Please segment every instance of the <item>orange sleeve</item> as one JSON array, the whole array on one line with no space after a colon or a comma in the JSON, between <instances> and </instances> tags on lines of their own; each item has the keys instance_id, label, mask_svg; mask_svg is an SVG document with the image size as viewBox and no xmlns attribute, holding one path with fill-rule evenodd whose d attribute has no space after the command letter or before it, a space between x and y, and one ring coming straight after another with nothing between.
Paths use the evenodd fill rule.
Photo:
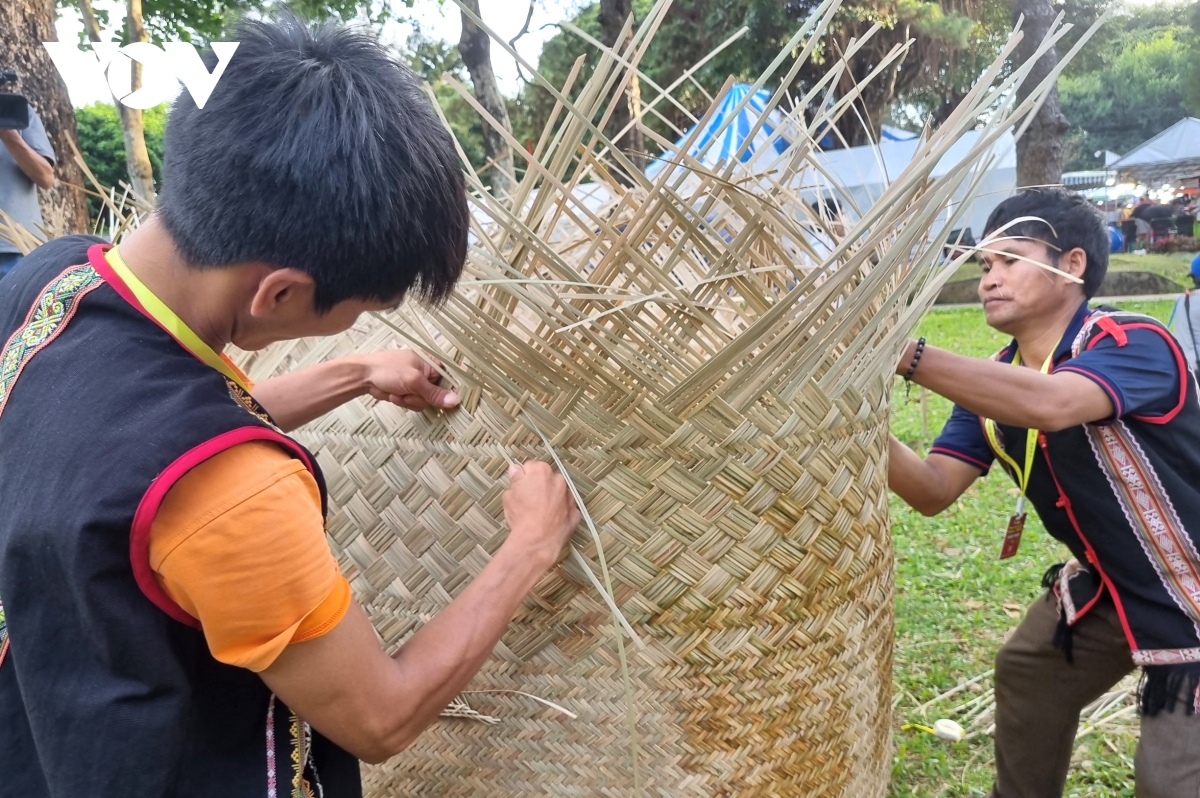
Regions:
<instances>
[{"instance_id":1,"label":"orange sleeve","mask_svg":"<svg viewBox=\"0 0 1200 798\"><path fill-rule=\"evenodd\" d=\"M192 469L169 490L150 529L149 561L159 583L169 597L200 622L213 656L221 662L259 672L269 666L288 644L316 638L332 629L343 617L351 600L349 585L341 575L326 540L318 486L303 464L272 443L254 440L231 447Z\"/></svg>"}]
</instances>

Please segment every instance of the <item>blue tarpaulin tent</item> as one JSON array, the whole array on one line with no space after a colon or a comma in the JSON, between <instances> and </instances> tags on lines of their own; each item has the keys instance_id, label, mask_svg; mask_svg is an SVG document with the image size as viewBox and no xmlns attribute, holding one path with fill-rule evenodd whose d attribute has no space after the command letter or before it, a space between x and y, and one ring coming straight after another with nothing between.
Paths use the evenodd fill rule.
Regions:
<instances>
[{"instance_id":1,"label":"blue tarpaulin tent","mask_svg":"<svg viewBox=\"0 0 1200 798\"><path fill-rule=\"evenodd\" d=\"M737 156L742 163L748 162L763 147L772 148L777 156L784 153L791 144L784 134L776 135L776 131L787 124L783 113L776 109L772 110L740 156L738 152L769 103L773 92L765 87L752 95L743 107L739 108L743 100L751 93L752 85L739 83L731 88L686 152L688 157L696 159L707 168L715 168L720 163ZM919 134L888 125L882 125L881 142L893 142L915 140ZM667 159L678 160L678 156L672 152L651 162L646 171L648 177L655 178L668 164ZM835 146L832 134L826 133L818 142L822 149L831 149ZM694 128L689 130L675 142L675 149L682 151ZM774 161L773 156L765 155L759 161L765 165Z\"/></svg>"},{"instance_id":2,"label":"blue tarpaulin tent","mask_svg":"<svg viewBox=\"0 0 1200 798\"><path fill-rule=\"evenodd\" d=\"M907 141L917 139L920 134L889 125L885 124L881 126L880 143L888 141Z\"/></svg>"},{"instance_id":3,"label":"blue tarpaulin tent","mask_svg":"<svg viewBox=\"0 0 1200 798\"><path fill-rule=\"evenodd\" d=\"M802 135L794 118L775 108L767 115L753 137L749 137L771 99L772 91L764 88L753 94L748 84L734 84L689 147L684 147L696 128L689 130L675 144L675 148L649 164L645 174L652 179L660 179L662 171L680 160L679 149L713 172L735 157L750 166L741 168L739 178L773 169L791 145L791 137ZM810 156L821 168L804 170L792 187L806 205L832 198L852 222L875 202L911 161L921 144L918 134L885 125L878 144L833 150L832 142L820 141L820 149ZM1015 186L1015 147L1011 132L995 144L993 152L997 156L963 218L961 224L978 237L990 212L1000 201L1011 194ZM940 160L933 175L943 175L968 155L980 134L974 131L965 133ZM684 166L683 172L695 171Z\"/></svg>"},{"instance_id":4,"label":"blue tarpaulin tent","mask_svg":"<svg viewBox=\"0 0 1200 798\"><path fill-rule=\"evenodd\" d=\"M737 111L738 107L753 88L747 84L734 84L704 128L686 151L687 155L700 161L705 167L714 168L721 162L733 158L750 135L752 128L762 115L772 96L772 91L764 88L752 95L744 107ZM743 163L749 161L756 151L764 147L772 148L778 156L791 145L783 136L775 136L776 129L785 124L784 116L778 109L772 109L740 158ZM664 160L654 160L646 170L647 176L654 178L669 164ZM689 130L676 143L676 150L682 150L693 131ZM666 158L679 158L672 153L667 153ZM765 162L773 161L774 157L766 155Z\"/></svg>"}]
</instances>

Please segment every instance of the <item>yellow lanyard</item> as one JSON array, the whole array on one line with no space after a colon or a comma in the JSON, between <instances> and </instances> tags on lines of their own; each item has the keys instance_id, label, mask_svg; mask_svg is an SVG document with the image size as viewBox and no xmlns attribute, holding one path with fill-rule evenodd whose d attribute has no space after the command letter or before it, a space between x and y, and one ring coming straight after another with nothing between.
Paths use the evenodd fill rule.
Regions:
<instances>
[{"instance_id":1,"label":"yellow lanyard","mask_svg":"<svg viewBox=\"0 0 1200 798\"><path fill-rule=\"evenodd\" d=\"M1020 492L1017 503L1016 516L1024 515L1027 489L1030 479L1039 431L1035 429L1027 429L1024 464L1022 468L1006 451L1000 443L994 419L985 419L984 424L985 432L990 445L998 457L1011 468L1017 480ZM1042 375L1049 373L1058 345L1057 342L1041 368ZM1021 357L1019 349L1013 358L1012 365L1020 367Z\"/></svg>"},{"instance_id":2,"label":"yellow lanyard","mask_svg":"<svg viewBox=\"0 0 1200 798\"><path fill-rule=\"evenodd\" d=\"M223 353L217 353L206 343L172 310L160 299L130 270L114 247L107 251L106 259L109 265L135 296L147 313L183 346L195 356L233 381L249 394L251 391L248 377Z\"/></svg>"}]
</instances>

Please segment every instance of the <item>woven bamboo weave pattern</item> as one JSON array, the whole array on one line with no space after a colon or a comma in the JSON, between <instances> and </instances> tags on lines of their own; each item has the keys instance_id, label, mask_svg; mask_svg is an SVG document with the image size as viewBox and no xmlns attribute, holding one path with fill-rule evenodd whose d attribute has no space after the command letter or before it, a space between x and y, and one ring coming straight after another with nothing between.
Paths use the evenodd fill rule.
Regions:
<instances>
[{"instance_id":1,"label":"woven bamboo weave pattern","mask_svg":"<svg viewBox=\"0 0 1200 798\"><path fill-rule=\"evenodd\" d=\"M657 4L619 52L603 50L595 72L582 87L561 87L552 122L531 154L511 142L525 173L510 197L494 198L472 172L473 239L463 284L445 306L371 316L340 337L283 344L245 358L254 378L353 352L412 345L439 358L463 400L455 411L412 413L366 400L343 406L296 436L316 453L331 490L329 537L344 571L387 647L397 647L457 594L505 539L501 501L510 461L559 459L598 533L584 526L572 537L576 553L539 582L458 707L392 762L364 771L370 796L884 796L889 772L893 579L886 496L887 426L892 374L901 344L954 267L941 254L1002 134L1025 121L1047 87L1015 106L1012 91L1028 70L994 65L941 130L925 136L912 163L870 208L850 208L839 225L817 215L811 201L837 189L824 177L812 137L825 121L851 111L847 98L823 100L845 65L832 60L829 79L794 105L778 92L771 103L786 119L787 152L767 166L759 153L711 169L647 129L671 163L648 179L599 133L668 4ZM786 85L798 59L809 58L838 6L831 0L819 7L758 84ZM961 166L934 180L932 168L964 131L975 128L981 142ZM641 90L648 109L672 95L643 77ZM828 108L820 118L805 119L804 106Z\"/></svg>"}]
</instances>

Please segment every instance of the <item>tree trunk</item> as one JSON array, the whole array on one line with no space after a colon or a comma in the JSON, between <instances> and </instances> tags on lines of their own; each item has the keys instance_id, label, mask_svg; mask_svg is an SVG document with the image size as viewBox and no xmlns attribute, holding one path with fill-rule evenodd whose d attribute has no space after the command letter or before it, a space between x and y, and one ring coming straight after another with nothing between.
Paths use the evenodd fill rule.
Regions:
<instances>
[{"instance_id":1,"label":"tree trunk","mask_svg":"<svg viewBox=\"0 0 1200 798\"><path fill-rule=\"evenodd\" d=\"M42 44L43 41L56 41L54 0L0 0L0 67L16 70L20 75L16 91L28 99L43 121L56 155L56 185L48 191L38 191L44 225L55 236L83 232L88 229L88 217L83 174L74 159L78 142L75 116L66 87Z\"/></svg>"},{"instance_id":2,"label":"tree trunk","mask_svg":"<svg viewBox=\"0 0 1200 798\"><path fill-rule=\"evenodd\" d=\"M625 24L632 12L631 0L601 0L600 21L604 44L616 51L627 42L618 40ZM624 92L625 100L618 103L610 119L607 129L610 136L614 136L627 126L631 120L640 116L640 84L635 73ZM641 129L635 125L614 144L625 153L639 170L645 169L644 140Z\"/></svg>"},{"instance_id":3,"label":"tree trunk","mask_svg":"<svg viewBox=\"0 0 1200 798\"><path fill-rule=\"evenodd\" d=\"M1063 137L1069 126L1068 121L1062 112L1056 86L1050 90L1036 116L1017 144L1017 183L1019 187L1058 184L1061 180L1064 152ZM1023 38L1015 53L1017 63L1025 63L1043 40L1056 16L1051 0L1016 0L1015 15L1024 15ZM1052 47L1035 65L1018 91L1017 102L1023 101L1034 87L1057 67L1057 53Z\"/></svg>"},{"instance_id":4,"label":"tree trunk","mask_svg":"<svg viewBox=\"0 0 1200 798\"><path fill-rule=\"evenodd\" d=\"M470 75L476 97L482 106L511 134L512 129L504 99L499 90L490 56L490 39L487 33L472 22L464 13L462 17L462 31L459 44L460 55ZM485 152L490 168L487 173L494 194L498 197L505 197L511 193L515 178L511 151L503 134L485 122L483 126ZM479 0L466 0L467 7L480 18Z\"/></svg>"},{"instance_id":5,"label":"tree trunk","mask_svg":"<svg viewBox=\"0 0 1200 798\"><path fill-rule=\"evenodd\" d=\"M114 97L123 133L129 182L134 191L150 204L154 203L156 195L152 167L145 141L143 112L139 109L128 108ZM129 0L126 21L129 42L148 41L148 36L143 23L141 0ZM79 0L79 6L89 40L94 42L101 41L101 31L90 0ZM131 91L136 91L142 87L142 63L129 59L132 66ZM110 68L122 68L119 63Z\"/></svg>"},{"instance_id":6,"label":"tree trunk","mask_svg":"<svg viewBox=\"0 0 1200 798\"><path fill-rule=\"evenodd\" d=\"M156 197L152 167L145 139L143 111L118 104L125 141L127 164L133 188L147 203L154 204ZM126 24L129 42L148 42L149 38L143 23L142 0L128 0ZM131 91L138 91L142 86L142 74L143 66L140 62L132 61Z\"/></svg>"}]
</instances>

